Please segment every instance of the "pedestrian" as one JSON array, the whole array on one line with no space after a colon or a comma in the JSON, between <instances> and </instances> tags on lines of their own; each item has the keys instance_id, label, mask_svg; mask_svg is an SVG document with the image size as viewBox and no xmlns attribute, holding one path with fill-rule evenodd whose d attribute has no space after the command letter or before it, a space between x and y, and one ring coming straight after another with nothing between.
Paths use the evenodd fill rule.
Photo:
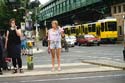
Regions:
<instances>
[{"instance_id":1,"label":"pedestrian","mask_svg":"<svg viewBox=\"0 0 125 83\"><path fill-rule=\"evenodd\" d=\"M12 63L14 68L13 69L13 73L17 73L17 67L19 70L20 71L18 72L23 73L22 65L21 52L21 34L22 36L20 27L17 27L16 25L16 21L13 17L11 20L10 18L10 27L7 31L6 35L5 48L7 48L8 54L8 56L12 58ZM18 67L16 66L18 65Z\"/></svg>"},{"instance_id":2,"label":"pedestrian","mask_svg":"<svg viewBox=\"0 0 125 83\"><path fill-rule=\"evenodd\" d=\"M21 55L27 55L27 52L26 51L27 49L26 40L27 42L26 37L24 33L23 36L21 38Z\"/></svg>"},{"instance_id":3,"label":"pedestrian","mask_svg":"<svg viewBox=\"0 0 125 83\"><path fill-rule=\"evenodd\" d=\"M2 41L2 37L0 33L0 74L1 76L3 74L2 69L2 65L3 63L2 64L3 60L3 48L2 43L3 45Z\"/></svg>"},{"instance_id":4,"label":"pedestrian","mask_svg":"<svg viewBox=\"0 0 125 83\"><path fill-rule=\"evenodd\" d=\"M60 61L61 47L61 36L63 33L63 29L58 26L58 21L57 20L53 20L51 24L52 24L52 28L48 31L48 51L49 49L51 54L52 60L52 71L56 70L55 69L55 55L57 57L58 65L58 71L62 70L61 69L60 65Z\"/></svg>"}]
</instances>

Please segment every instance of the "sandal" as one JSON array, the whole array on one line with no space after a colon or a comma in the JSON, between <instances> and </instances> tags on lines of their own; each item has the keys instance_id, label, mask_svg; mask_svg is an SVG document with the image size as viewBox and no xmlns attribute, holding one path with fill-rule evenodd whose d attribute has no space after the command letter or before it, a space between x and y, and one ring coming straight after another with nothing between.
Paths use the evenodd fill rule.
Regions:
<instances>
[{"instance_id":1,"label":"sandal","mask_svg":"<svg viewBox=\"0 0 125 83\"><path fill-rule=\"evenodd\" d=\"M12 73L14 74L17 73L17 68L14 68Z\"/></svg>"},{"instance_id":2,"label":"sandal","mask_svg":"<svg viewBox=\"0 0 125 83\"><path fill-rule=\"evenodd\" d=\"M23 69L19 69L19 73L24 73Z\"/></svg>"}]
</instances>

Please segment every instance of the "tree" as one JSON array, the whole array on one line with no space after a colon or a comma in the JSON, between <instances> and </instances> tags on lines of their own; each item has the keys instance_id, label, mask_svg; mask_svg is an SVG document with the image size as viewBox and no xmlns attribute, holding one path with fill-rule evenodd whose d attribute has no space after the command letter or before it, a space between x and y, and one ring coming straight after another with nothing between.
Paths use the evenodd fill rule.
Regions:
<instances>
[{"instance_id":1,"label":"tree","mask_svg":"<svg viewBox=\"0 0 125 83\"><path fill-rule=\"evenodd\" d=\"M20 25L20 22L23 21L23 17L25 13L25 10L19 9L19 7L17 7L17 11L15 12L14 13L13 8L9 7L14 4L8 4L8 2L5 3L5 0L0 0L0 29L7 29L8 26L9 28L9 21L11 18L15 18L17 20L17 24ZM15 6L19 5L19 1L17 5L16 3Z\"/></svg>"}]
</instances>

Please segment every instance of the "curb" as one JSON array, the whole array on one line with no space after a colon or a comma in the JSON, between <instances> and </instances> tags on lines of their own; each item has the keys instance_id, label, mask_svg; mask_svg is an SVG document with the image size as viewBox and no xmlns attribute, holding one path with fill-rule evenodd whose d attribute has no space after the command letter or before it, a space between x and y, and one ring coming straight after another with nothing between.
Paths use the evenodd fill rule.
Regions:
<instances>
[{"instance_id":1,"label":"curb","mask_svg":"<svg viewBox=\"0 0 125 83\"><path fill-rule=\"evenodd\" d=\"M1 75L0 78L7 77L19 77L34 76L38 76L42 75L40 76L45 75L59 75L70 74L85 73L100 72L115 71L121 70L117 68L107 67L102 66L100 67L101 66L96 67L92 67L88 68L90 67L84 68L85 65L90 65L87 63L78 63L80 64L76 63L72 63L72 64L63 64L63 68L64 67L66 67L66 69L64 68L64 69L60 71L56 71L52 72L51 70L43 70L41 69L43 68L48 67L46 68L50 68L49 65L39 66L36 67L39 68L42 70L31 70L27 71L26 68L23 74L18 73L16 74L11 74L11 72L4 73L4 75ZM70 68L67 69L67 68L69 65L72 67ZM84 66L82 67L76 67L78 66ZM91 63L90 66L92 65Z\"/></svg>"},{"instance_id":2,"label":"curb","mask_svg":"<svg viewBox=\"0 0 125 83\"><path fill-rule=\"evenodd\" d=\"M13 75L13 74L8 75L4 75L0 76L0 78L5 78L5 77L9 78L14 77L20 77L33 76L39 76L52 75L60 75L71 74L75 74L86 73L90 73L94 72L94 73L98 72L102 72L113 71L119 71L119 69L113 69L115 68L110 69L106 67L103 67L99 69L97 68L89 68L82 70L84 69L77 70L79 69L73 69L73 71L69 70L65 71L66 70L62 71L57 71L53 72L49 71L37 71L33 73L31 73L32 71L27 72L25 73L24 71L24 74L20 74L18 73ZM47 73L46 74L46 72L47 72Z\"/></svg>"},{"instance_id":3,"label":"curb","mask_svg":"<svg viewBox=\"0 0 125 83\"><path fill-rule=\"evenodd\" d=\"M110 64L102 62L96 61L92 61L88 60L87 62L87 60L83 60L82 63L87 63L97 65L103 66L116 68L120 69L125 70L125 64L122 66L119 65L119 67L116 63L116 65L114 64ZM120 64L120 62L116 62L119 64ZM122 64L122 63L121 62L121 64Z\"/></svg>"}]
</instances>

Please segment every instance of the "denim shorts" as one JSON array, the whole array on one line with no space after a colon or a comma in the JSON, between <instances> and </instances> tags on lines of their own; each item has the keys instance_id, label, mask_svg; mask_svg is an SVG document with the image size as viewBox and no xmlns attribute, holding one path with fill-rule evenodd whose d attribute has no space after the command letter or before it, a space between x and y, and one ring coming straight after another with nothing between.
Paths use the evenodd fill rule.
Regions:
<instances>
[{"instance_id":1,"label":"denim shorts","mask_svg":"<svg viewBox=\"0 0 125 83\"><path fill-rule=\"evenodd\" d=\"M50 41L50 49L56 49L61 48L61 41Z\"/></svg>"}]
</instances>

